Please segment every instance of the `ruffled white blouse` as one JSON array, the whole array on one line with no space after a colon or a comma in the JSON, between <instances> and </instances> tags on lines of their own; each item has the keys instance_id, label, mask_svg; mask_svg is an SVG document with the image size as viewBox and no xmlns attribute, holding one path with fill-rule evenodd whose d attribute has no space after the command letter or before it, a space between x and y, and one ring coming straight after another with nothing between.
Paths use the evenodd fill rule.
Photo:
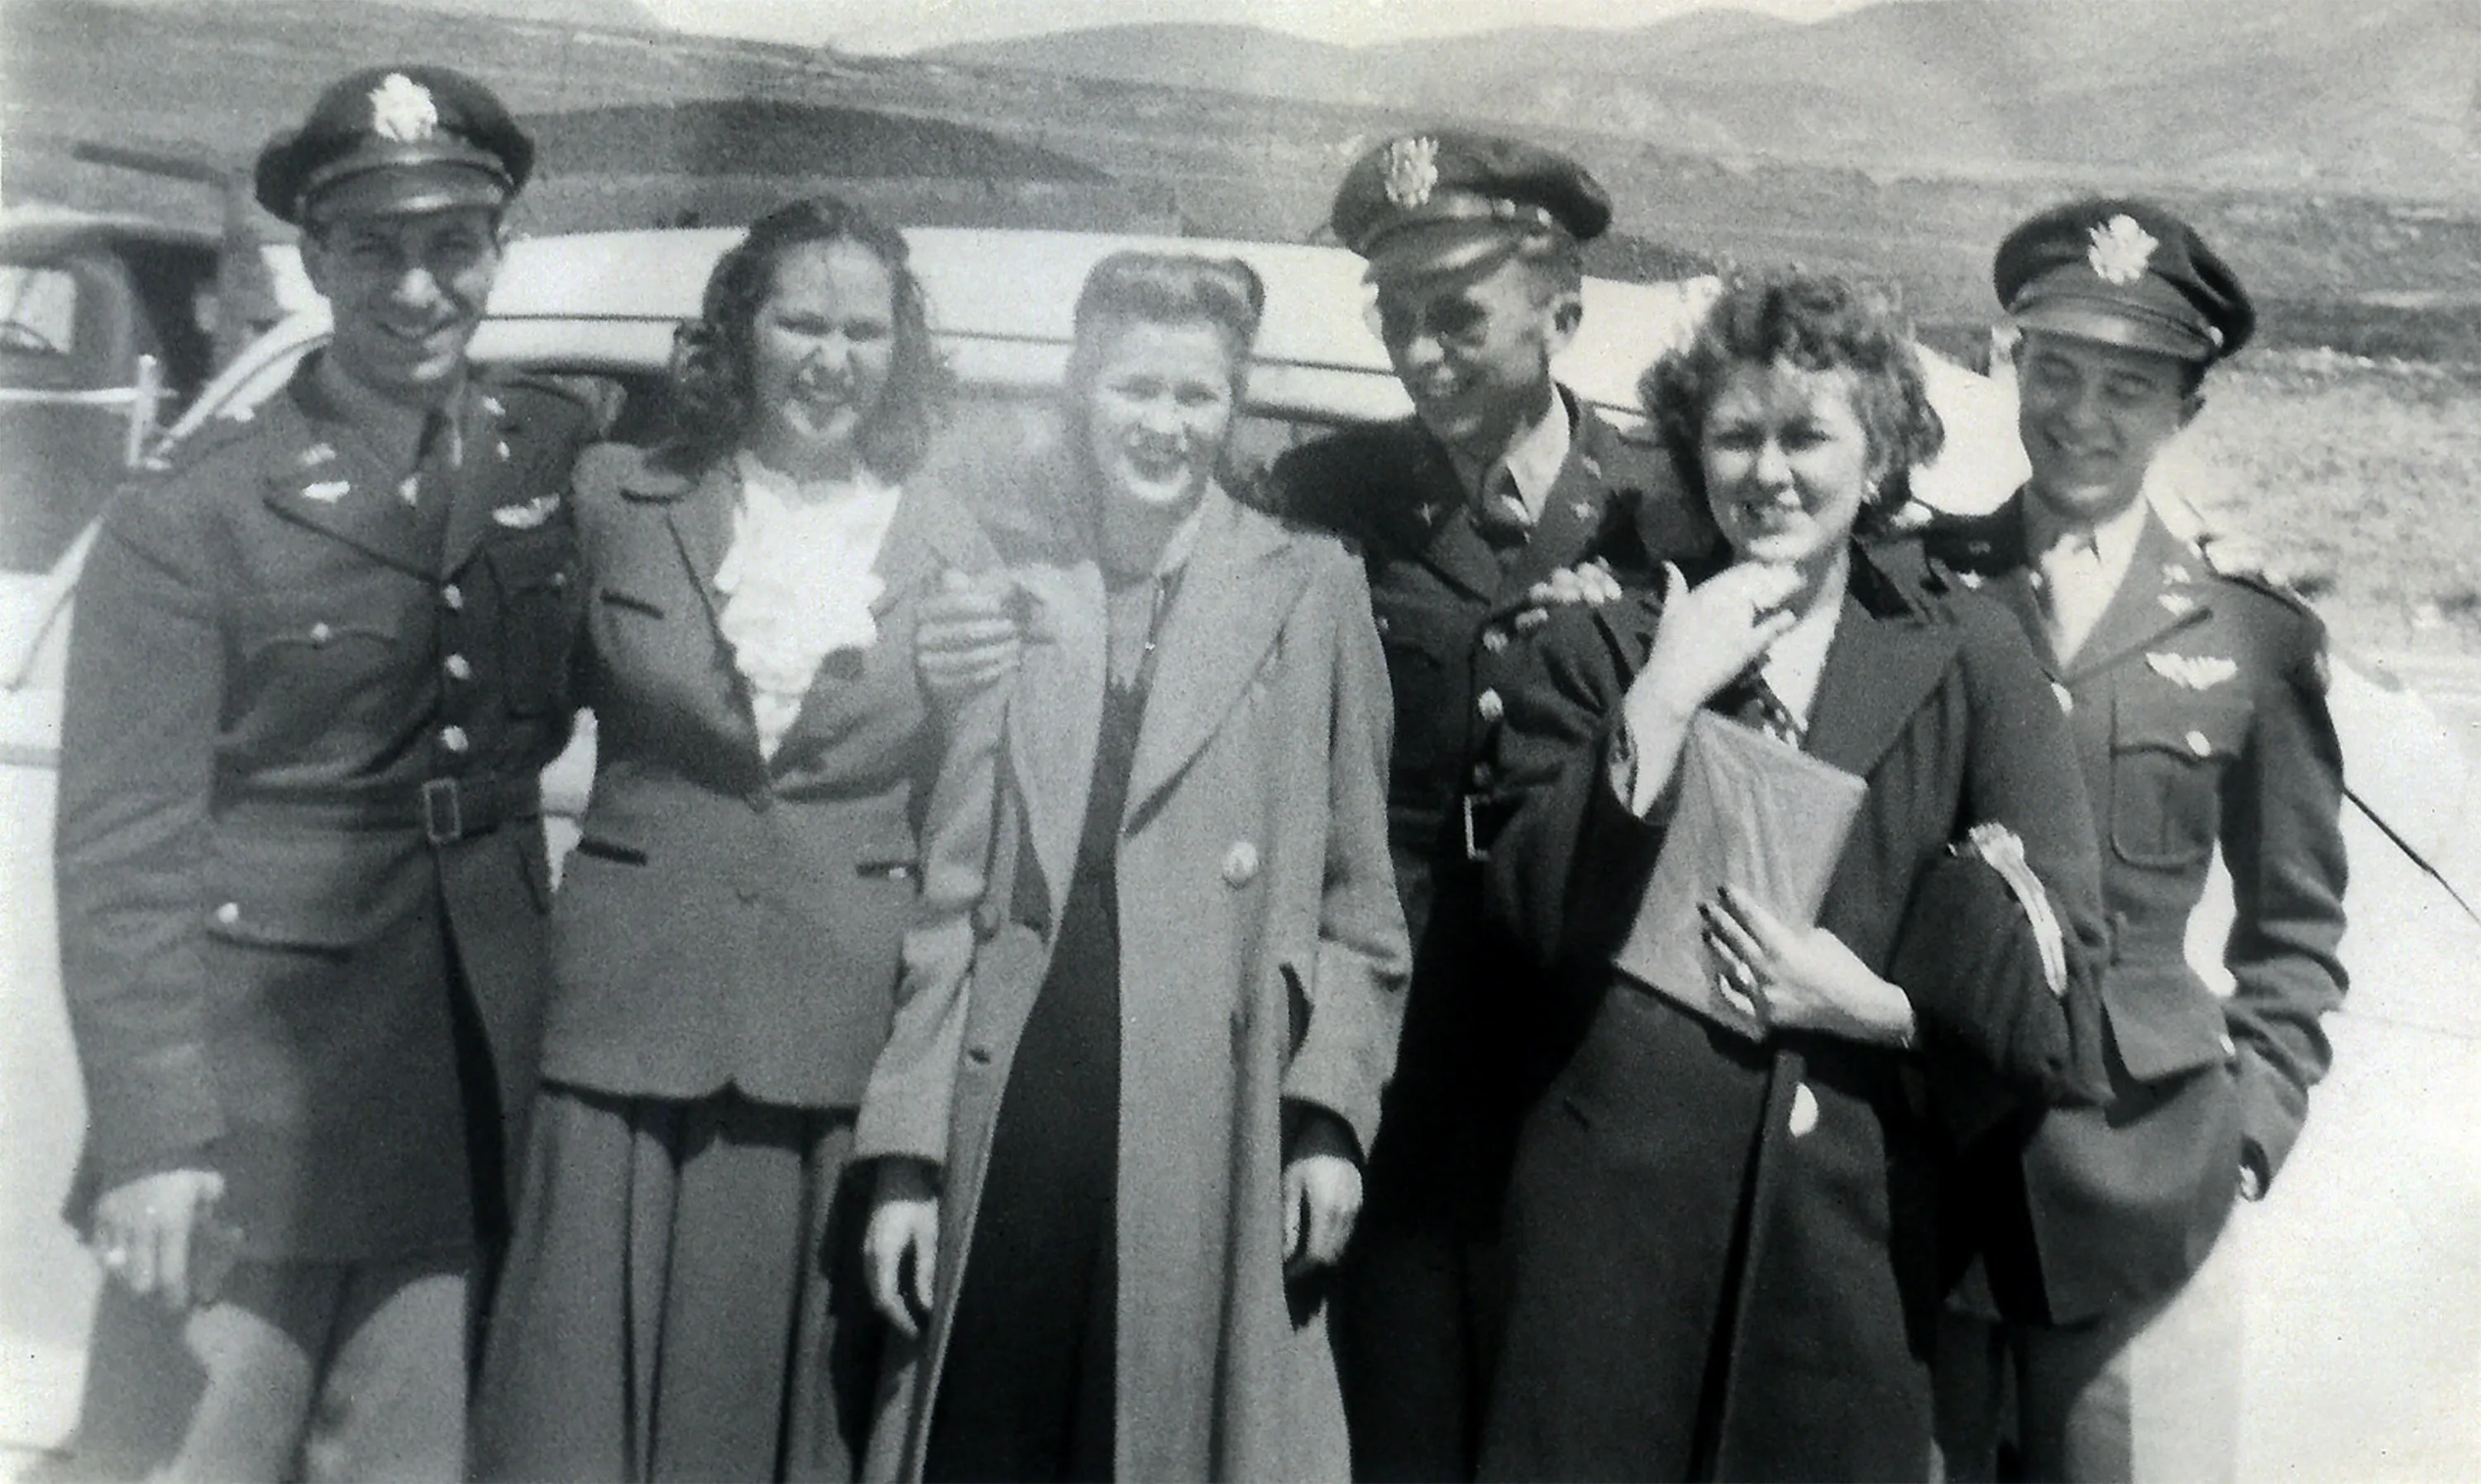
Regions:
<instances>
[{"instance_id":1,"label":"ruffled white blouse","mask_svg":"<svg viewBox=\"0 0 2481 1484\"><path fill-rule=\"evenodd\" d=\"M849 480L809 485L774 471L744 452L736 460L742 494L733 514L732 537L714 583L724 597L719 625L738 670L749 686L762 755L770 762L824 659L838 649L866 649L877 636L871 608L885 585L873 569L901 500L901 489L858 468Z\"/></svg>"}]
</instances>

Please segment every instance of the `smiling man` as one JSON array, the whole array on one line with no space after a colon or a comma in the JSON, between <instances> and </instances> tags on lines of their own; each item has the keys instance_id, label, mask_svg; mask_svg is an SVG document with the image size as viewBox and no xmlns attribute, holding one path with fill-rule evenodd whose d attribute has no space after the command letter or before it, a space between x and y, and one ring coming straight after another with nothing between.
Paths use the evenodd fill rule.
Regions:
<instances>
[{"instance_id":1,"label":"smiling man","mask_svg":"<svg viewBox=\"0 0 2481 1484\"><path fill-rule=\"evenodd\" d=\"M1517 1124L1557 1044L1557 1030L1527 1013L1517 952L1481 929L1481 862L1507 809L1489 763L1519 621L1538 583L1599 559L1642 572L1654 558L1704 550L1711 531L1690 515L1673 473L1651 445L1623 436L1554 380L1551 365L1581 322L1581 247L1610 222L1606 192L1579 162L1516 140L1444 130L1388 140L1346 171L1330 213L1337 238L1368 260L1375 327L1415 411L1401 422L1345 430L1290 453L1270 473L1271 497L1291 514L1346 535L1363 553L1393 684L1397 721L1389 794L1394 864L1417 952L1397 1075L1369 1163L1368 1198L1336 1289L1335 1332L1357 1473L1365 1479L1470 1477L1503 1300L1498 1217Z\"/></svg>"},{"instance_id":2,"label":"smiling man","mask_svg":"<svg viewBox=\"0 0 2481 1484\"><path fill-rule=\"evenodd\" d=\"M569 734L568 656L580 597L562 487L586 421L581 408L546 389L483 382L465 358L502 256L502 216L529 171L533 146L485 88L446 68L408 66L350 75L258 159L258 200L301 230L302 264L333 310L334 336L268 404L202 432L110 508L81 583L66 685L57 850L64 979L89 1102L89 1130L71 1207L108 1278L76 1447L104 1473L224 1479L459 1477L470 1310L505 1218L509 1122L530 1106L549 891L535 776ZM149 1335L187 1353L174 1385L132 1363Z\"/></svg>"},{"instance_id":3,"label":"smiling man","mask_svg":"<svg viewBox=\"0 0 2481 1484\"><path fill-rule=\"evenodd\" d=\"M2143 489L2155 456L2199 412L2207 371L2248 340L2255 313L2236 276L2184 221L2147 202L2092 198L2044 212L2013 231L1997 253L1994 282L2019 329L2020 430L2032 477L2019 496L1988 518L1931 534L1931 546L1970 583L1989 583L2019 611L2079 745L2100 845L2112 942L2103 982L2113 1095L2106 1106L2051 1111L1980 1158L1972 1175L1984 1256L1940 1338L1940 1424L1949 1478L1992 1477L2003 1394L2013 1390L2024 1477L2067 1480L2230 1478L2235 1466L2247 1213L2233 1205L2263 1196L2302 1129L2309 1089L2331 1060L2318 1019L2342 1002L2343 862L2340 757L2325 698L2325 633L2315 616L2288 593L2216 573L2150 510ZM2236 917L2223 950L2233 992L2218 998L2185 962L2186 929L2218 846L2231 875Z\"/></svg>"}]
</instances>

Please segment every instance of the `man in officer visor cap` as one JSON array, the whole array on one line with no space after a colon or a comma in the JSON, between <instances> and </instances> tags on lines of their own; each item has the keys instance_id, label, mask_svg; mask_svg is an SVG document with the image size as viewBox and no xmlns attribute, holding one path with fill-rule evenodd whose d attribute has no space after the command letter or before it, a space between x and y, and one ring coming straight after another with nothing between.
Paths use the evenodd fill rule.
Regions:
<instances>
[{"instance_id":1,"label":"man in officer visor cap","mask_svg":"<svg viewBox=\"0 0 2481 1484\"><path fill-rule=\"evenodd\" d=\"M1348 169L1332 206L1337 238L1368 260L1375 328L1415 410L1404 421L1342 431L1287 455L1270 473L1269 497L1292 514L1347 536L1364 555L1397 702L1389 796L1395 865L1416 953L1397 1068L1368 1166L1368 1197L1336 1288L1335 1337L1358 1475L1367 1478L1470 1478L1503 1303L1504 1271L1496 1228L1518 1123L1557 1036L1528 1018L1516 950L1481 926L1481 863L1507 810L1490 763L1525 610L1608 581L1604 563L1643 573L1658 559L1702 551L1710 537L1658 452L1618 432L1554 379L1552 365L1581 321L1582 245L1606 229L1612 211L1602 186L1576 160L1514 140L1443 129L1389 139Z\"/></svg>"},{"instance_id":2,"label":"man in officer visor cap","mask_svg":"<svg viewBox=\"0 0 2481 1484\"><path fill-rule=\"evenodd\" d=\"M1992 1477L2003 1397L2012 1389L2024 1477L2071 1480L2230 1478L2235 1469L2246 1210L2276 1179L2332 1054L2318 1022L2344 995L2340 758L2326 701L2323 626L2297 598L2259 581L2218 574L2150 509L2144 488L2155 456L2198 412L2207 370L2249 339L2255 315L2237 276L2187 223L2150 202L2099 198L2072 202L2028 219L1998 249L1994 284L2019 331L2020 431L2032 472L2026 487L1992 515L1932 530L1929 547L1969 581L1988 584L2019 612L2079 744L2101 853L2112 945L2102 983L2112 1097L2102 1106L2055 1109L1983 1154L1961 1187L1980 1204L1981 1259L1942 1330L1938 1360L1940 1431L1948 1478ZM2233 990L2217 997L2186 964L2187 923L2218 849L2230 872L2236 916L2223 951Z\"/></svg>"},{"instance_id":3,"label":"man in officer visor cap","mask_svg":"<svg viewBox=\"0 0 2481 1484\"><path fill-rule=\"evenodd\" d=\"M257 160L258 200L300 230L303 268L333 309L333 336L270 402L203 430L111 506L82 579L66 683L57 854L65 985L89 1097L89 1131L70 1208L108 1276L76 1446L99 1470L216 1478L453 1478L461 1474L470 1313L505 1222L510 1122L530 1105L539 1000L548 978L547 875L535 775L566 741L568 654L577 610L575 539L560 493L587 423L582 407L547 388L483 378L465 358L502 256L502 216L529 172L533 146L485 87L447 68L400 65L347 76ZM149 1333L176 1357L170 1368L141 1364Z\"/></svg>"}]
</instances>

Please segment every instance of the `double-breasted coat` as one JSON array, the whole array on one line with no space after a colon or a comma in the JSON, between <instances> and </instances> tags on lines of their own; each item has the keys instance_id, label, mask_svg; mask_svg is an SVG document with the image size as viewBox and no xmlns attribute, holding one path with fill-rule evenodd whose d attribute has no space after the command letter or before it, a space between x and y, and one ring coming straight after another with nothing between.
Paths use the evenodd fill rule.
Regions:
<instances>
[{"instance_id":1,"label":"double-breasted coat","mask_svg":"<svg viewBox=\"0 0 2481 1484\"><path fill-rule=\"evenodd\" d=\"M1394 1055L1408 952L1386 851L1383 782L1388 737L1384 670L1360 568L1337 543L1211 492L1175 600L1162 617L1117 849L1121 1038L1116 1270L1116 1475L1128 1478L1342 1478L1347 1470L1343 1419L1322 1316L1296 1321L1284 1274L1281 1106L1290 1102L1331 1112L1368 1148ZM936 1302L925 1344L896 1375L872 1448L874 1474L915 1477L961 1275L970 1266L979 1190L1016 1045L1043 980L1074 870L1099 740L1108 666L1106 599L1098 566L1081 558L1013 568L1038 613L1011 700L999 777L999 851L968 981L914 981L907 998L951 1006L962 1055L921 1076L881 1079L860 1152L911 1155L943 1163Z\"/></svg>"},{"instance_id":2,"label":"double-breasted coat","mask_svg":"<svg viewBox=\"0 0 2481 1484\"><path fill-rule=\"evenodd\" d=\"M1705 1024L1627 982L1608 967L1662 843L1661 823L1630 816L1609 779L1621 698L1651 648L1659 604L1651 597L1555 614L1528 647L1538 668L1511 693L1507 735L1520 785L1540 781L1501 838L1492 859L1493 904L1571 992L1596 997L1590 1029L1526 1124L1508 1199L1517 1268L1509 1332L1484 1436L1484 1475L1512 1478L1670 1477L1923 1478L1930 1468L1929 1329L1943 1289L1940 1085L1915 1054L1823 1035L1781 1032L1762 1046ZM2068 950L2071 995L2087 994L2102 937L2097 871L2074 757L2024 641L2003 611L1971 593L1948 593L1914 547L1899 543L1856 557L1804 741L1811 755L1867 780L1867 795L1833 873L1818 920L1877 974L1890 975L1922 872L1974 823L2007 824L2052 898ZM2019 994L2049 995L2038 975Z\"/></svg>"},{"instance_id":3,"label":"double-breasted coat","mask_svg":"<svg viewBox=\"0 0 2481 1484\"><path fill-rule=\"evenodd\" d=\"M2111 1033L2114 1096L2103 1107L2052 1111L1989 1173L1995 1200L2013 1209L1998 1227L2019 1240L1990 1251L1991 1295L2008 1316L2065 1323L2128 1309L2175 1290L2208 1254L2232 1208L2245 1162L2270 1183L2301 1132L2309 1090L2332 1060L2319 1017L2340 1005L2347 979L2337 953L2344 924L2341 757L2325 698L2323 625L2291 596L2216 573L2150 511L2121 586L2072 662L2051 653L2028 565L2022 493L1989 516L1934 529L1928 539L1944 560L2009 605L2024 626L2072 728L2101 848L2109 938L2102 993ZM2218 845L2231 875L2236 916L2223 952L2233 992L2218 997L2186 962L2185 934Z\"/></svg>"},{"instance_id":4,"label":"double-breasted coat","mask_svg":"<svg viewBox=\"0 0 2481 1484\"><path fill-rule=\"evenodd\" d=\"M934 711L914 666L913 617L944 569L976 570L991 563L990 547L970 513L929 482L907 485L875 560L875 641L828 655L770 760L761 752L749 693L718 623L724 599L713 584L730 544L738 478L728 460L685 472L615 444L582 457L576 479L579 526L590 585L583 683L597 722L596 777L555 912L561 987L546 1019L542 1075L563 1084L624 1096L692 1100L731 1088L761 1103L807 1108L857 1107L894 1028L900 955L927 874L944 847L978 873L989 829L933 816L944 768L967 769L995 743L998 693L969 705L952 730Z\"/></svg>"},{"instance_id":5,"label":"double-breasted coat","mask_svg":"<svg viewBox=\"0 0 2481 1484\"><path fill-rule=\"evenodd\" d=\"M319 389L315 356L256 414L202 431L166 472L124 490L110 508L82 580L66 681L57 849L64 980L91 1109L72 1217L102 1191L152 1170L205 1166L225 1176L222 1211L255 1257L353 1262L465 1246L506 1208L493 1160L472 1166L466 1130L488 1152L530 1107L548 964L549 892L536 778L571 727L569 662L580 594L565 480L588 418L551 388L519 382L468 384L413 473L384 463Z\"/></svg>"}]
</instances>

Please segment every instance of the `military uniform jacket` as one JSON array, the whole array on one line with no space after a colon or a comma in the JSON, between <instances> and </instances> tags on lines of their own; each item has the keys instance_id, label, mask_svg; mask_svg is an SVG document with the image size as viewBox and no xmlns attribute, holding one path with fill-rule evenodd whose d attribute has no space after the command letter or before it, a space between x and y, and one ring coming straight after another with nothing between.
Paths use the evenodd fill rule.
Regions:
<instances>
[{"instance_id":1,"label":"military uniform jacket","mask_svg":"<svg viewBox=\"0 0 2481 1484\"><path fill-rule=\"evenodd\" d=\"M2344 857L2339 822L2342 764L2325 698L2323 626L2293 598L2210 572L2198 553L2149 514L2123 583L2074 660L2063 664L2050 650L2028 569L2021 495L1989 516L1936 531L1930 543L1963 577L1982 582L2016 610L2072 723L2101 847L2111 947L2102 981L2116 1095L2107 1108L2050 1111L2022 1150L2020 1234L2029 1229L2031 1253L1993 1252L1990 1272L2001 1307L2014 1314L2041 1304L2061 1323L2133 1305L2176 1289L2209 1251L2233 1200L2244 1159L2273 1179L2304 1121L2308 1091L2332 1059L2318 1018L2341 1003ZM2186 963L2182 944L2218 845L2232 878L2236 916L2224 951L2234 993L2218 998Z\"/></svg>"},{"instance_id":2,"label":"military uniform jacket","mask_svg":"<svg viewBox=\"0 0 2481 1484\"><path fill-rule=\"evenodd\" d=\"M1345 536L1363 556L1393 692L1396 721L1387 801L1395 872L1416 955L1397 1083L1390 1095L1391 1135L1413 1164L1469 1173L1475 1201L1497 1207L1496 1158L1467 1162L1419 1154L1434 1122L1513 1135L1515 1108L1476 1118L1476 1096L1507 1080L1509 1058L1521 1054L1480 1001L1505 1002L1514 969L1479 936L1480 857L1508 808L1490 762L1508 687L1523 670L1512 625L1529 587L1557 570L1602 556L1625 570L1711 548L1715 536L1658 449L1621 433L1562 388L1573 422L1572 446L1523 552L1505 566L1474 521L1473 499L1439 441L1414 418L1344 430L1288 454L1269 472L1272 498L1286 512Z\"/></svg>"},{"instance_id":3,"label":"military uniform jacket","mask_svg":"<svg viewBox=\"0 0 2481 1484\"><path fill-rule=\"evenodd\" d=\"M203 1165L227 1179L222 1210L256 1256L349 1260L459 1246L502 1208L503 1192L474 1185L504 1130L467 1128L520 1116L531 1099L539 1002L548 978L548 883L535 778L570 731L569 652L579 606L575 539L561 493L586 413L547 387L470 384L450 410L457 437L434 437L418 469L417 506L320 392L308 361L286 390L248 417L203 431L166 472L124 490L110 508L81 581L66 683L57 850L64 983L89 1100L89 1125L72 1218L98 1193L147 1172Z\"/></svg>"}]
</instances>

